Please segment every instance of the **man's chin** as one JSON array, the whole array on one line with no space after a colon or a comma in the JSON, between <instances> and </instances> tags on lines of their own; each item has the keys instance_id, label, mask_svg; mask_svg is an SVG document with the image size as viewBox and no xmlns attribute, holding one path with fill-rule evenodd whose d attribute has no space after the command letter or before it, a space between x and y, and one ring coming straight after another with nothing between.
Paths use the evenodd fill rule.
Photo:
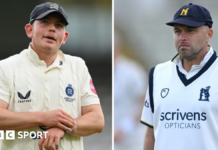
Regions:
<instances>
[{"instance_id":1,"label":"man's chin","mask_svg":"<svg viewBox=\"0 0 218 150\"><path fill-rule=\"evenodd\" d=\"M55 48L57 47L53 44L47 43L43 45L43 48L50 51L58 49L59 48Z\"/></svg>"},{"instance_id":2,"label":"man's chin","mask_svg":"<svg viewBox=\"0 0 218 150\"><path fill-rule=\"evenodd\" d=\"M191 60L195 57L192 56L187 54L180 54L180 56L182 59Z\"/></svg>"},{"instance_id":3,"label":"man's chin","mask_svg":"<svg viewBox=\"0 0 218 150\"><path fill-rule=\"evenodd\" d=\"M189 59L190 57L189 51L187 50L181 50L183 51L179 51L180 57L184 59Z\"/></svg>"}]
</instances>

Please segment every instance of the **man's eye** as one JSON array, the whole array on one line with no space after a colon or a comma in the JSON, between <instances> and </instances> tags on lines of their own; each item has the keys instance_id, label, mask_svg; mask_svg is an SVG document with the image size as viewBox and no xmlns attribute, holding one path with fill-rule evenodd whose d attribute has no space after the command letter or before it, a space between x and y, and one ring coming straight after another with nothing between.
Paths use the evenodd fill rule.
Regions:
<instances>
[{"instance_id":1,"label":"man's eye","mask_svg":"<svg viewBox=\"0 0 218 150\"><path fill-rule=\"evenodd\" d=\"M187 31L192 32L194 31L194 29L190 29Z\"/></svg>"},{"instance_id":2,"label":"man's eye","mask_svg":"<svg viewBox=\"0 0 218 150\"><path fill-rule=\"evenodd\" d=\"M40 22L43 24L47 24L49 22L45 21Z\"/></svg>"},{"instance_id":3,"label":"man's eye","mask_svg":"<svg viewBox=\"0 0 218 150\"><path fill-rule=\"evenodd\" d=\"M62 28L64 26L61 24L57 24L55 25L59 28Z\"/></svg>"},{"instance_id":4,"label":"man's eye","mask_svg":"<svg viewBox=\"0 0 218 150\"><path fill-rule=\"evenodd\" d=\"M179 30L174 30L174 33L179 33Z\"/></svg>"}]
</instances>

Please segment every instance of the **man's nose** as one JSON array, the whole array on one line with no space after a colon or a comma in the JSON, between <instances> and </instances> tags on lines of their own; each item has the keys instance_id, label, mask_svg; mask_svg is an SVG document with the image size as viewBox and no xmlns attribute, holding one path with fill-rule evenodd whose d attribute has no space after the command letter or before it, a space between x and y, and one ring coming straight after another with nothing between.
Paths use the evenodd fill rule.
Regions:
<instances>
[{"instance_id":1,"label":"man's nose","mask_svg":"<svg viewBox=\"0 0 218 150\"><path fill-rule=\"evenodd\" d=\"M181 32L179 39L182 41L187 39L187 34L185 32Z\"/></svg>"},{"instance_id":2,"label":"man's nose","mask_svg":"<svg viewBox=\"0 0 218 150\"><path fill-rule=\"evenodd\" d=\"M55 25L54 24L50 24L49 29L50 30L48 31L55 32Z\"/></svg>"}]
</instances>

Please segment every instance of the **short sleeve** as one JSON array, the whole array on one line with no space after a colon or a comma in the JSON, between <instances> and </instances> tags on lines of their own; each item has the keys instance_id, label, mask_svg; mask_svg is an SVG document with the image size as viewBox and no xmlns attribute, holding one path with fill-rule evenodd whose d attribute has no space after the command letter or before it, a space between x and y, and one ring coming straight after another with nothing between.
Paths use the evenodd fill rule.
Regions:
<instances>
[{"instance_id":1,"label":"short sleeve","mask_svg":"<svg viewBox=\"0 0 218 150\"><path fill-rule=\"evenodd\" d=\"M83 74L84 73L82 81L81 90L81 94L82 106L85 106L95 104L100 104L100 102L96 91L91 77L89 73L88 69L86 65L84 65L84 70Z\"/></svg>"},{"instance_id":2,"label":"short sleeve","mask_svg":"<svg viewBox=\"0 0 218 150\"><path fill-rule=\"evenodd\" d=\"M154 67L150 70L149 77L149 86L146 94L146 98L144 104L144 106L142 114L141 120L140 122L148 126L149 127L153 128L153 118L154 108L153 93L153 83L154 73L155 67Z\"/></svg>"},{"instance_id":3,"label":"short sleeve","mask_svg":"<svg viewBox=\"0 0 218 150\"><path fill-rule=\"evenodd\" d=\"M9 103L10 97L10 91L8 85L7 85L5 76L3 71L0 65L0 99L8 103Z\"/></svg>"},{"instance_id":4,"label":"short sleeve","mask_svg":"<svg viewBox=\"0 0 218 150\"><path fill-rule=\"evenodd\" d=\"M143 109L142 113L141 120L140 122L145 125L151 128L153 128L153 114L150 103L149 88L148 89L146 95L146 96Z\"/></svg>"}]
</instances>

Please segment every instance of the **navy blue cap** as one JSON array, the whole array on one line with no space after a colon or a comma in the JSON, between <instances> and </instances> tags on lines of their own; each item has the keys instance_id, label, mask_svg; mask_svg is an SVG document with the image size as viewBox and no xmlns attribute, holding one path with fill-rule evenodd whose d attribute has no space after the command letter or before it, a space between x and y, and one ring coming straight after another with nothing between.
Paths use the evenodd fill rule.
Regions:
<instances>
[{"instance_id":1,"label":"navy blue cap","mask_svg":"<svg viewBox=\"0 0 218 150\"><path fill-rule=\"evenodd\" d=\"M165 23L167 24L165 25L173 26L175 24L180 24L193 27L199 27L203 25L207 25L211 28L213 23L212 19L210 15L210 12L205 8L199 5L196 5L191 3L188 5L186 5L181 8L177 12L174 16L174 17L173 21Z\"/></svg>"},{"instance_id":2,"label":"navy blue cap","mask_svg":"<svg viewBox=\"0 0 218 150\"><path fill-rule=\"evenodd\" d=\"M62 15L65 22L65 26L66 25L70 24L68 22L68 18L66 13L62 7L59 4L55 3L47 2L36 6L31 13L30 18L30 24L31 24L36 20L42 19L43 18L49 14L55 12L57 12L61 14Z\"/></svg>"}]
</instances>

